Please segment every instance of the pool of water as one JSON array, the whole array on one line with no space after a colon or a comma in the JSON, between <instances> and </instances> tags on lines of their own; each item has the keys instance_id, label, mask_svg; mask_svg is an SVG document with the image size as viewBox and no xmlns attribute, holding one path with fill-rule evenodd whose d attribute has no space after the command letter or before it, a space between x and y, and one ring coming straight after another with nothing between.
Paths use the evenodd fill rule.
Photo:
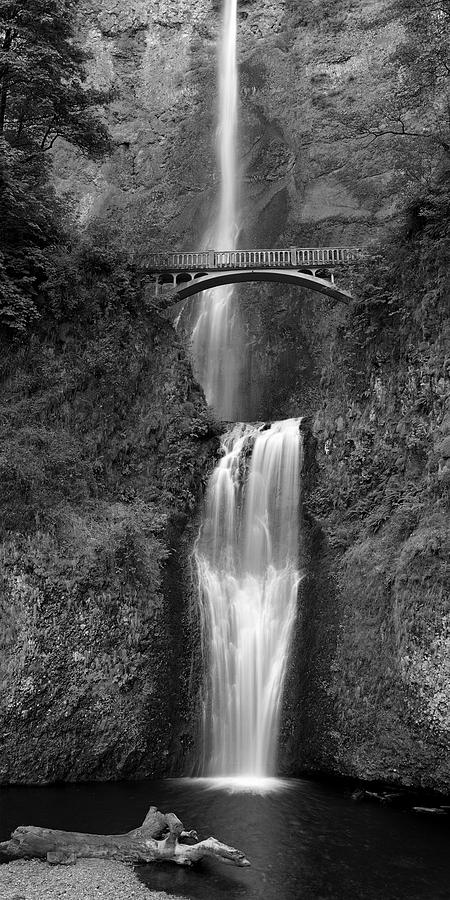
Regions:
<instances>
[{"instance_id":1,"label":"pool of water","mask_svg":"<svg viewBox=\"0 0 450 900\"><path fill-rule=\"evenodd\" d=\"M194 900L332 900L450 900L450 831L447 821L368 803L355 803L343 788L300 779L271 783L269 791L242 790L242 785L219 785L201 780L178 779L169 781L39 787L8 787L0 789L0 839L5 839L18 824L32 824L70 830L110 833L127 831L141 823L150 804L165 812L174 811L188 828L195 828L201 837L213 836L244 851L253 867L240 869L209 861L190 871L170 864L154 864L138 868L139 877L151 888L169 891Z\"/></svg>"}]
</instances>

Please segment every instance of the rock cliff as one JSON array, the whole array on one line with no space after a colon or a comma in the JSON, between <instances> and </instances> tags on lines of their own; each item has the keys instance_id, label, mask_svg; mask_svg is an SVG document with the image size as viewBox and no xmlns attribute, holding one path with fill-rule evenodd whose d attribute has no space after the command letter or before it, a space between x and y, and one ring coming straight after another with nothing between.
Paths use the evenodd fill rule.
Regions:
<instances>
[{"instance_id":1,"label":"rock cliff","mask_svg":"<svg viewBox=\"0 0 450 900\"><path fill-rule=\"evenodd\" d=\"M319 476L305 503L310 574L304 588L284 716L282 766L287 773L314 770L448 790L450 775L445 762L449 744L448 606L440 579L444 550L442 491L448 463L448 430L443 393L445 360L442 348L443 277L426 256L407 285L398 271L390 287L411 299L406 312L417 325L399 355L392 340L376 351L388 318L374 331L359 330L352 311L291 288L261 286L236 290L247 346L242 403L242 419L311 415L318 444ZM79 378L68 398L27 400L24 408L44 449L48 416L57 415L72 449L70 459L57 457L66 533L60 530L60 506L43 523L41 508L53 470L35 475L43 498L27 507L32 529L18 522L13 493L6 529L26 535L3 543L3 596L12 616L2 676L9 699L1 775L14 780L152 775L166 772L168 756L177 757L170 736L179 702L189 705L178 623L186 606L180 593L186 556L186 517L192 515L215 445L201 442L203 404L180 347L166 322L159 338L145 322L152 358L134 329L109 348L107 333L86 347L88 376ZM369 245L383 238L401 210L414 160L401 137L373 138L363 114L378 104L390 110L396 79L388 58L404 38L404 22L392 0L239 0L239 30L241 101L241 246ZM107 161L86 163L62 144L55 151L55 178L59 191L74 198L79 228L106 222L114 246L128 249L139 264L151 250L199 248L216 206L217 176L214 156L215 54L221 9L217 0L81 0L80 37L91 53L90 79L112 94L105 114L115 146ZM114 406L100 474L95 472L86 445L98 440L94 396ZM36 367L55 384L65 357L52 358L43 347L36 350ZM73 404L90 409L90 423L82 442L71 420ZM119 351L135 388L131 407L121 387ZM188 745L192 727L182 725L176 739ZM33 735L25 755L15 750L23 735ZM57 571L49 569L49 554L57 541ZM21 477L28 497L34 497L26 467ZM24 402L11 384L13 409ZM30 361L17 377L28 385ZM369 350L358 357L357 347L369 338ZM71 497L72 486L81 484L83 496ZM181 560L168 567L169 552ZM129 568L136 547L136 569Z\"/></svg>"},{"instance_id":2,"label":"rock cliff","mask_svg":"<svg viewBox=\"0 0 450 900\"><path fill-rule=\"evenodd\" d=\"M431 220L419 238L395 241L382 276L359 290L365 298L346 316L329 341L316 346L323 365L313 428L318 444L319 472L316 485L305 499L309 565L308 584L304 584L295 655L293 659L291 696L301 701L287 703L285 745L291 767L323 771L447 792L450 781L450 694L447 562L449 548L447 520L449 476L448 323L445 228L434 235ZM293 401L291 394L284 408L288 411Z\"/></svg>"},{"instance_id":3,"label":"rock cliff","mask_svg":"<svg viewBox=\"0 0 450 900\"><path fill-rule=\"evenodd\" d=\"M365 243L392 217L401 184L391 144L382 140L371 147L348 113L373 102L381 94L388 96L392 86L385 68L386 59L403 34L396 7L385 0L361 0L356 4L324 0L292 4L283 0L241 0L239 7L239 55L241 94L241 246L280 244ZM198 248L215 205L217 186L214 153L217 37L222 9L217 0L134 0L83 0L79 35L92 53L91 76L94 85L114 91L106 114L117 148L107 163L82 165L63 148L58 154L56 170L61 190L70 190L78 199L81 222L96 214L109 217L112 210L125 242L130 239L142 254L148 246Z\"/></svg>"},{"instance_id":4,"label":"rock cliff","mask_svg":"<svg viewBox=\"0 0 450 900\"><path fill-rule=\"evenodd\" d=\"M53 340L35 340L32 347L2 357L0 542L1 698L0 782L49 782L57 780L89 780L167 774L189 743L195 711L190 709L189 674L197 648L192 646L186 601L188 554L192 542L188 523L199 502L216 443L205 415L203 395L169 323L146 310L141 296L133 313L117 309L112 317L88 321L85 328L65 326Z\"/></svg>"}]
</instances>

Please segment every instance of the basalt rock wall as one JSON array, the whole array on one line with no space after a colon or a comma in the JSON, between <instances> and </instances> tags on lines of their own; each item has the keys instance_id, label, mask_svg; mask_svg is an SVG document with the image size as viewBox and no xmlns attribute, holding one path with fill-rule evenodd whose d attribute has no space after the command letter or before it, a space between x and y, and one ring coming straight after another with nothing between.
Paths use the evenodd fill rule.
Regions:
<instances>
[{"instance_id":1,"label":"basalt rock wall","mask_svg":"<svg viewBox=\"0 0 450 900\"><path fill-rule=\"evenodd\" d=\"M374 366L370 353L361 365L363 386L342 376L352 357L341 335L353 324L348 309L291 288L261 286L236 290L247 346L242 401L242 419L275 418L306 413L314 417L320 467L317 484L305 500L306 554L310 573L305 581L284 723L282 765L285 772L323 771L448 789L447 768L449 696L446 666L448 610L440 580L444 540L440 490L445 480L448 436L442 390L444 362L439 341L440 321L422 329L422 343L414 336L399 365L387 349ZM357 128L358 114L381 96L389 106L394 85L385 60L404 37L404 26L393 3L383 0L287 2L239 0L241 218L239 246L370 245L396 219L404 191L405 155L400 165L394 140L373 140ZM149 249L200 249L216 206L218 180L214 155L217 38L220 21L220 3L194 0L83 0L79 36L92 52L91 81L112 91L106 114L115 148L106 162L86 164L62 145L55 152L55 176L60 191L73 195L81 229L105 222L119 247L132 247L135 260L142 264ZM423 272L417 303L426 306L427 289ZM340 272L343 286L352 287L351 280ZM432 303L441 310L441 293Z\"/></svg>"},{"instance_id":2,"label":"basalt rock wall","mask_svg":"<svg viewBox=\"0 0 450 900\"><path fill-rule=\"evenodd\" d=\"M67 326L59 338L36 340L25 350L11 350L2 357L0 541L0 782L19 783L151 777L171 774L192 745L192 723L198 715L189 683L193 657L199 657L198 644L193 645L187 605L191 520L199 504L218 443L206 415L203 394L169 322L146 310L142 297L132 315L117 308L112 319L90 320L86 329Z\"/></svg>"},{"instance_id":3,"label":"basalt rock wall","mask_svg":"<svg viewBox=\"0 0 450 900\"><path fill-rule=\"evenodd\" d=\"M450 454L450 422L448 406L448 318L445 238L439 225L439 237L425 230L420 239L397 243L403 259L397 272L384 274L385 299L379 307L358 305L322 345L322 368L312 429L317 440L317 477L304 496L305 560L308 576L301 586L297 632L290 668L290 689L286 707L282 757L287 770L339 773L367 780L449 792L450 709L448 559L448 497ZM294 401L286 395L286 410Z\"/></svg>"},{"instance_id":4,"label":"basalt rock wall","mask_svg":"<svg viewBox=\"0 0 450 900\"><path fill-rule=\"evenodd\" d=\"M384 94L388 107L394 85L385 61L403 37L403 26L395 7L385 0L359 0L357 4L310 0L293 4L288 0L240 0L238 7L238 49L240 84L239 162L241 187L238 246L369 245L397 214L405 182L391 142L381 139L375 143L360 129L358 115ZM105 112L115 146L107 161L86 163L60 143L55 155L55 176L60 190L73 196L80 228L106 221L112 240L129 249L138 263L143 264L149 250L202 248L217 207L219 181L214 149L217 99L216 51L222 11L220 0L134 0L83 0L79 36L91 53L90 77L95 85L112 92ZM320 372L317 350L317 328L326 334L339 312L331 303L309 293L278 285L236 286L235 297L247 343L242 375L241 418L267 418L272 407L284 405L300 378L304 394L302 412L313 412ZM338 275L344 288L352 286L343 271Z\"/></svg>"},{"instance_id":5,"label":"basalt rock wall","mask_svg":"<svg viewBox=\"0 0 450 900\"><path fill-rule=\"evenodd\" d=\"M382 142L375 151L350 125L340 124L339 115L372 101L377 93L392 89L383 68L386 56L401 38L402 28L389 3L379 0L361 0L356 5L332 1L300 3L240 0L239 17L241 216L240 246L313 243L360 244L382 227L394 210L400 183L391 149ZM114 209L117 225L143 253L148 246L198 248L210 216L214 214L218 189L214 153L217 39L221 16L221 3L195 0L83 0L79 34L92 55L90 69L93 83L114 92L106 114L116 147L110 159L103 163L79 164L63 147L57 154L57 176L61 190L70 189L78 200L81 222Z\"/></svg>"}]
</instances>

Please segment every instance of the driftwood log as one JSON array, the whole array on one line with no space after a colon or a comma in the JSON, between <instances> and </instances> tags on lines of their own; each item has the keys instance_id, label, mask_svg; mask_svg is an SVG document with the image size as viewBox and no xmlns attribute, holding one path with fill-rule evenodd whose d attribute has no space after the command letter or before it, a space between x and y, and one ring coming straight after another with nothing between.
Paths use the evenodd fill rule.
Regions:
<instances>
[{"instance_id":1,"label":"driftwood log","mask_svg":"<svg viewBox=\"0 0 450 900\"><path fill-rule=\"evenodd\" d=\"M128 863L142 864L158 861L170 861L180 865L189 866L208 856L236 866L250 866L249 862L241 851L225 845L212 837L199 841L195 831L185 831L182 823L174 813L164 814L151 806L142 825L126 834L116 835L99 835L56 830L33 826L19 826L12 834L8 841L0 842L0 854L12 858L41 858L52 864L74 864L78 858L93 858L112 859Z\"/></svg>"}]
</instances>

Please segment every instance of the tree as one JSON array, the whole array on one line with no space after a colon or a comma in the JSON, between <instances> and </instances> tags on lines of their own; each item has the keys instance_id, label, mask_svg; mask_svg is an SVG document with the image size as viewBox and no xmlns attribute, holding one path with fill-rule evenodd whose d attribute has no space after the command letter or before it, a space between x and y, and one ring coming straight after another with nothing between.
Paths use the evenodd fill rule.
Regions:
<instances>
[{"instance_id":1,"label":"tree","mask_svg":"<svg viewBox=\"0 0 450 900\"><path fill-rule=\"evenodd\" d=\"M450 22L450 0L432 0L425 4L420 0L395 0L389 8L389 15L402 29L402 39L384 58L380 56L380 64L374 76L385 88L379 92L377 97L354 110L350 107L340 115L340 131L344 140L353 139L363 151L370 147L381 153L385 149L393 149L397 162L397 173L403 181L403 191L411 184L413 192L427 188L435 179L437 172L447 167L450 150L450 102L448 91L450 80L450 63L448 37Z\"/></svg>"},{"instance_id":2,"label":"tree","mask_svg":"<svg viewBox=\"0 0 450 900\"><path fill-rule=\"evenodd\" d=\"M77 3L72 0L0 0L0 328L23 335L37 319L43 299L43 287L52 271L52 253L64 239L64 214L51 183L51 160L48 153L58 138L64 139L91 157L98 158L110 148L107 128L100 120L95 108L106 99L105 95L87 86L85 65L87 56L75 41L75 31Z\"/></svg>"},{"instance_id":3,"label":"tree","mask_svg":"<svg viewBox=\"0 0 450 900\"><path fill-rule=\"evenodd\" d=\"M102 155L108 147L108 133L91 108L104 99L104 94L86 87L85 52L75 43L74 34L77 3L72 0L0 0L0 131L13 146L43 151L50 149L58 137L62 137L92 156Z\"/></svg>"}]
</instances>

